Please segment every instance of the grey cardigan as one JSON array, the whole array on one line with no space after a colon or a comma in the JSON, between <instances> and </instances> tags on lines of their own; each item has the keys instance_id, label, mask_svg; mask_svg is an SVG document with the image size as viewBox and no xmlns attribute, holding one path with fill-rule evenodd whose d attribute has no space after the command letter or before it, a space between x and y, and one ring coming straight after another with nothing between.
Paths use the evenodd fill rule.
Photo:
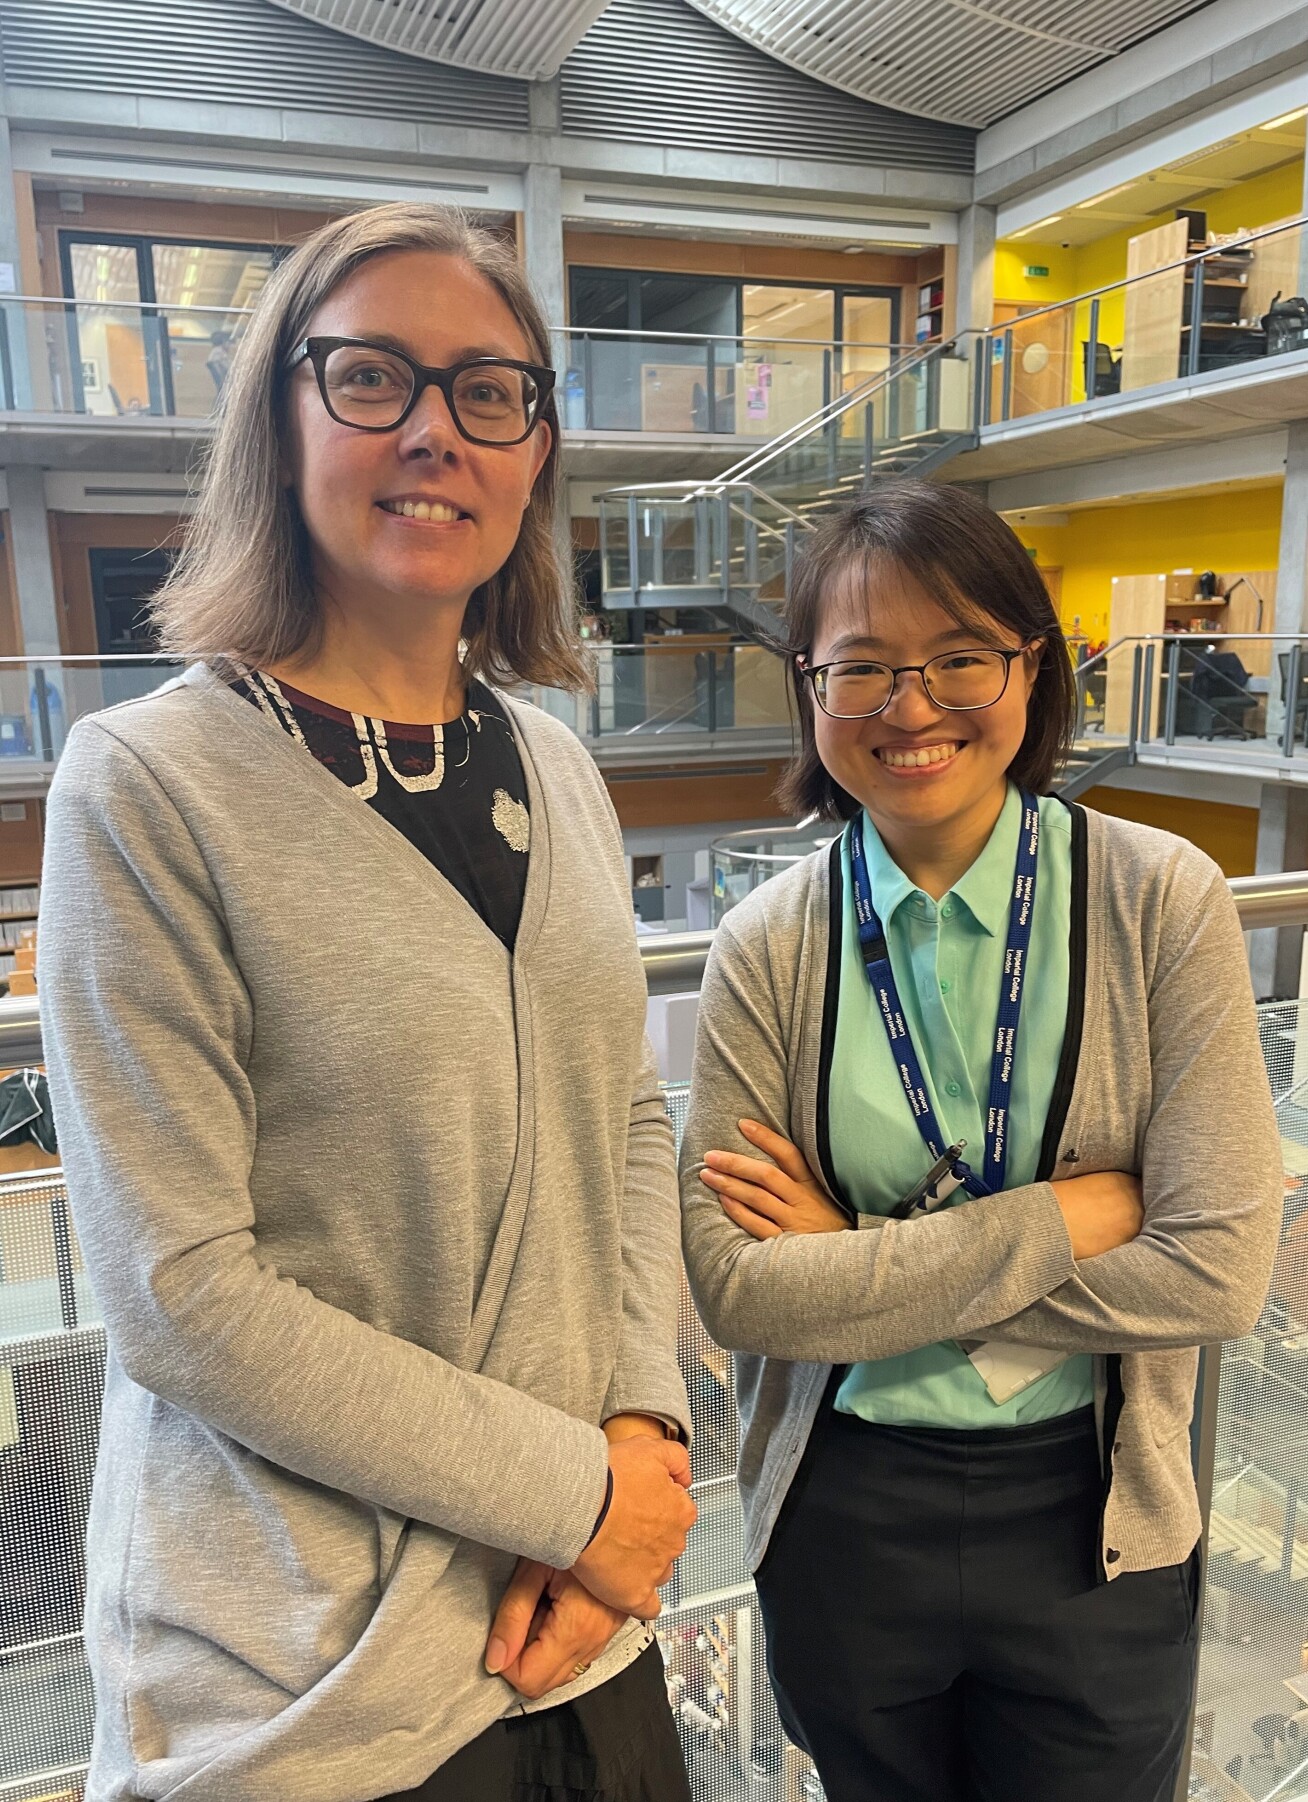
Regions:
<instances>
[{"instance_id":1,"label":"grey cardigan","mask_svg":"<svg viewBox=\"0 0 1308 1802\"><path fill-rule=\"evenodd\" d=\"M256 710L200 666L152 696L80 722L72 732L50 795L38 974L50 1077L76 1227L108 1332L110 1358L88 1544L87 1638L99 1709L88 1802L174 1797L193 1802L350 1802L414 1786L515 1701L481 1663L491 1616L518 1553L568 1567L584 1548L605 1490L604 1418L632 1408L689 1420L675 1353L679 1268L673 1141L644 1037L645 995L616 823L596 767L570 732L534 708L508 702L529 783L532 843L524 909L514 956L418 851ZM616 1641L585 1682L591 1688L631 1655Z\"/></svg>"},{"instance_id":2,"label":"grey cardigan","mask_svg":"<svg viewBox=\"0 0 1308 1802\"><path fill-rule=\"evenodd\" d=\"M755 1240L732 1224L697 1176L708 1148L749 1150L735 1123L749 1115L790 1136L835 1194L827 1137L826 1090L837 993L841 906L838 844L769 881L729 914L716 935L704 984L682 1163L683 1245L691 1286L707 1330L736 1357L747 1561L756 1568L812 1426L832 1365L889 1356L951 1337L981 1337L1096 1354L1098 1416L1111 1469L1101 1549L1106 1576L1184 1560L1201 1532L1188 1440L1199 1346L1250 1331L1266 1293L1282 1208L1280 1145L1259 1044L1242 938L1230 893L1216 865L1183 839L1078 808L1074 810L1072 962L1068 1028L1037 1182L908 1223L860 1215L858 1232ZM1114 1168L1142 1174L1146 1223L1135 1242L1077 1265L1049 1179Z\"/></svg>"}]
</instances>

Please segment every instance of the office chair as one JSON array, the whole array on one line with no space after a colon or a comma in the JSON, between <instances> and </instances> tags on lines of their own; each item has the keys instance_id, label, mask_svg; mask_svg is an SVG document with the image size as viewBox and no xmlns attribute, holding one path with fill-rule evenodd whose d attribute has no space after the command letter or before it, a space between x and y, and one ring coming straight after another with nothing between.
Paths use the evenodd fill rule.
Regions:
<instances>
[{"instance_id":1,"label":"office chair","mask_svg":"<svg viewBox=\"0 0 1308 1802\"><path fill-rule=\"evenodd\" d=\"M1308 744L1308 688L1305 684L1305 677L1308 673L1301 667L1298 693L1293 700L1295 718L1294 735L1296 739L1303 735L1305 744ZM1291 703L1287 690L1290 658L1288 653L1279 653L1277 657L1281 688L1287 710Z\"/></svg>"},{"instance_id":2,"label":"office chair","mask_svg":"<svg viewBox=\"0 0 1308 1802\"><path fill-rule=\"evenodd\" d=\"M1209 647L1203 653L1189 652L1194 672L1189 687L1189 701L1196 735L1210 740L1220 736L1244 739L1250 736L1243 723L1246 716L1257 704L1258 697L1248 692L1249 673L1236 653Z\"/></svg>"},{"instance_id":3,"label":"office chair","mask_svg":"<svg viewBox=\"0 0 1308 1802\"><path fill-rule=\"evenodd\" d=\"M1082 341L1085 378L1085 390L1088 398L1096 398L1119 393L1121 388L1121 363L1120 354L1115 360L1111 347L1103 342Z\"/></svg>"}]
</instances>

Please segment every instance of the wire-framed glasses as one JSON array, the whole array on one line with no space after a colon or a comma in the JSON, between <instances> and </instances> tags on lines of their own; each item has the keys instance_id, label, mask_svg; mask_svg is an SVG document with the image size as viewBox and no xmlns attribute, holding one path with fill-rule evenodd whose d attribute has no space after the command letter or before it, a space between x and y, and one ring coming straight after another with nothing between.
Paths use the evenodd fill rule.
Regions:
<instances>
[{"instance_id":1,"label":"wire-framed glasses","mask_svg":"<svg viewBox=\"0 0 1308 1802\"><path fill-rule=\"evenodd\" d=\"M970 712L996 704L1007 689L1012 662L1030 646L1015 649L968 648L943 653L918 666L891 666L863 659L839 661L802 669L821 709L833 718L863 718L876 716L888 706L902 674L918 674L928 697L941 710Z\"/></svg>"},{"instance_id":2,"label":"wire-framed glasses","mask_svg":"<svg viewBox=\"0 0 1308 1802\"><path fill-rule=\"evenodd\" d=\"M401 426L429 385L441 389L456 427L465 439L476 444L506 446L522 443L538 425L556 378L552 369L510 359L479 357L444 367L424 366L400 350L361 339L317 336L305 339L288 358L288 371L307 359L312 365L325 409L336 422L362 431L385 432Z\"/></svg>"}]
</instances>

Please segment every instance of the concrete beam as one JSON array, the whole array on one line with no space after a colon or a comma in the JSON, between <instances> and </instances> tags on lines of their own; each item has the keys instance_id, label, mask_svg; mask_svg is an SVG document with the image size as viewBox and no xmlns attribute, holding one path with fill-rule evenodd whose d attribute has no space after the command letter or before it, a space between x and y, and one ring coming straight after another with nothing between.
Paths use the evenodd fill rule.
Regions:
<instances>
[{"instance_id":1,"label":"concrete beam","mask_svg":"<svg viewBox=\"0 0 1308 1802\"><path fill-rule=\"evenodd\" d=\"M1075 117L1075 83L1058 90L1059 108L1049 108L1048 100L1035 103L1030 112L1048 123L1039 136L1021 146L1017 116L993 128L994 136L979 139L975 199L992 204L1011 199L1168 126L1193 119L1198 103L1206 110L1261 83L1308 68L1308 8L1297 6L1207 53L1195 53L1193 33L1177 36L1193 51L1185 61L1162 67L1155 80L1132 92L1108 89L1109 98L1082 117ZM1157 34L1152 55L1158 58L1167 34ZM1013 146L991 162L987 160L1000 145ZM1200 17L1210 23L1214 7L1205 7ZM1120 82L1122 57L1111 65ZM1087 82L1109 71L1094 71Z\"/></svg>"},{"instance_id":2,"label":"concrete beam","mask_svg":"<svg viewBox=\"0 0 1308 1802\"><path fill-rule=\"evenodd\" d=\"M1160 498L1166 494L1242 484L1278 482L1283 476L1287 451L1287 427L1271 431L1198 444L1181 443L1132 455L1127 452L1106 460L1056 467L1039 467L1023 474L992 480L986 486L985 499L993 511L1007 513L1042 508L1096 505Z\"/></svg>"},{"instance_id":3,"label":"concrete beam","mask_svg":"<svg viewBox=\"0 0 1308 1802\"><path fill-rule=\"evenodd\" d=\"M418 171L433 164L520 172L538 163L555 166L564 177L583 180L601 176L702 186L732 192L784 193L814 200L891 201L956 210L971 201L971 176L957 173L617 142L564 135L555 121L550 83L533 84L530 131L521 132L364 118L350 115L10 85L5 91L6 110L15 129L104 137L130 135L137 155L148 142L184 144L193 160L198 145L249 149L252 144L300 153L347 154L365 161L414 159Z\"/></svg>"}]
</instances>

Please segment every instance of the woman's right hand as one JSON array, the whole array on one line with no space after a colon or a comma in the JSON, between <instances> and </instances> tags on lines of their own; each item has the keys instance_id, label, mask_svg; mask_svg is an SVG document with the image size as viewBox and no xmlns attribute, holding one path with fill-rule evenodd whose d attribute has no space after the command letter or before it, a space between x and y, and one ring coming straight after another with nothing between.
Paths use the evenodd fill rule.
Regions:
<instances>
[{"instance_id":1,"label":"woman's right hand","mask_svg":"<svg viewBox=\"0 0 1308 1802\"><path fill-rule=\"evenodd\" d=\"M656 1589L668 1580L698 1511L688 1493L691 1477L689 1454L681 1443L638 1435L609 1445L609 1466L613 1476L613 1498L598 1534L573 1566L574 1573L595 1598L625 1613L645 1620L657 1617L661 1604Z\"/></svg>"},{"instance_id":2,"label":"woman's right hand","mask_svg":"<svg viewBox=\"0 0 1308 1802\"><path fill-rule=\"evenodd\" d=\"M1131 1242L1138 1236L1144 1221L1142 1184L1139 1178L1117 1170L1059 1180L1051 1184L1071 1240L1074 1260L1081 1262Z\"/></svg>"}]
</instances>

